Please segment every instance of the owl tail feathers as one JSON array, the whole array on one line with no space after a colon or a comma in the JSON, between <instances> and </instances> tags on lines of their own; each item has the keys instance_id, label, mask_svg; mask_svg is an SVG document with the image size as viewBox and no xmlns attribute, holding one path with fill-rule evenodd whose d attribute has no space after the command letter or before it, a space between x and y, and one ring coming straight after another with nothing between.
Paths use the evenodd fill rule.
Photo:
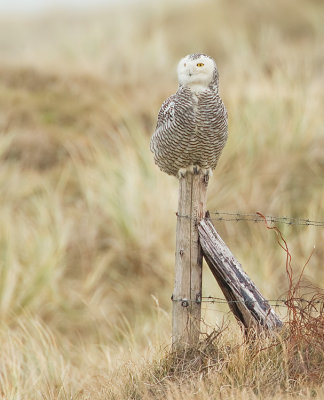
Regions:
<instances>
[{"instance_id":1,"label":"owl tail feathers","mask_svg":"<svg viewBox=\"0 0 324 400\"><path fill-rule=\"evenodd\" d=\"M185 177L187 173L188 174L197 174L201 173L205 176L211 177L213 173L211 168L206 168L208 169L202 168L201 168L197 165L191 165L185 168L180 168L177 174L177 177L180 179Z\"/></svg>"}]
</instances>

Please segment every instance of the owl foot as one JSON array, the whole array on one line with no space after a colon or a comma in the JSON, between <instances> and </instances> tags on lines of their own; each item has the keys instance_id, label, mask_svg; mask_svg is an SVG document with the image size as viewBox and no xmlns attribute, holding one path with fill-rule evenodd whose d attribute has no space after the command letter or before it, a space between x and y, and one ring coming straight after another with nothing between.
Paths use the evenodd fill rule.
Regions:
<instances>
[{"instance_id":1,"label":"owl foot","mask_svg":"<svg viewBox=\"0 0 324 400\"><path fill-rule=\"evenodd\" d=\"M191 165L185 168L180 168L177 175L179 179L185 177L187 173L192 174L199 174L200 168L198 165Z\"/></svg>"},{"instance_id":2,"label":"owl foot","mask_svg":"<svg viewBox=\"0 0 324 400\"><path fill-rule=\"evenodd\" d=\"M202 172L204 176L204 181L207 185L208 184L210 176L211 177L213 173L211 169L212 168L207 168L209 169L201 169Z\"/></svg>"},{"instance_id":3,"label":"owl foot","mask_svg":"<svg viewBox=\"0 0 324 400\"><path fill-rule=\"evenodd\" d=\"M179 179L184 178L187 172L187 168L180 168L178 171L177 176Z\"/></svg>"},{"instance_id":4,"label":"owl foot","mask_svg":"<svg viewBox=\"0 0 324 400\"><path fill-rule=\"evenodd\" d=\"M208 177L212 176L212 172L211 168L203 169L205 168L200 168L200 166L196 165L191 165L185 168L180 168L177 174L178 178L184 178L188 173L190 174L197 175L200 173L204 175L204 177Z\"/></svg>"},{"instance_id":5,"label":"owl foot","mask_svg":"<svg viewBox=\"0 0 324 400\"><path fill-rule=\"evenodd\" d=\"M211 168L203 169L202 167L201 172L205 175L203 176L207 176L211 177L213 174L212 170Z\"/></svg>"},{"instance_id":6,"label":"owl foot","mask_svg":"<svg viewBox=\"0 0 324 400\"><path fill-rule=\"evenodd\" d=\"M195 175L199 174L200 168L198 165L191 165L186 168L187 173L190 173L194 175L195 173Z\"/></svg>"},{"instance_id":7,"label":"owl foot","mask_svg":"<svg viewBox=\"0 0 324 400\"><path fill-rule=\"evenodd\" d=\"M192 173L195 174L199 174L200 168L198 165L193 165L192 168Z\"/></svg>"}]
</instances>

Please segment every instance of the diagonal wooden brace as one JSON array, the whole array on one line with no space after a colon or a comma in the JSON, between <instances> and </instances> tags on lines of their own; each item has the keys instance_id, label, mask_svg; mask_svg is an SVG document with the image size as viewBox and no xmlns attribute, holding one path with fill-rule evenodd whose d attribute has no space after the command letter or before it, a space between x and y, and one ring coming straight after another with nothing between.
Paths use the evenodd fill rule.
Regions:
<instances>
[{"instance_id":1,"label":"diagonal wooden brace","mask_svg":"<svg viewBox=\"0 0 324 400\"><path fill-rule=\"evenodd\" d=\"M274 330L282 327L282 322L266 300L264 298L251 280L243 270L241 265L235 258L218 233L209 219L205 217L198 225L199 238L205 260L218 283L228 303L231 310L235 316L243 325L246 330L252 329L258 332Z\"/></svg>"}]
</instances>

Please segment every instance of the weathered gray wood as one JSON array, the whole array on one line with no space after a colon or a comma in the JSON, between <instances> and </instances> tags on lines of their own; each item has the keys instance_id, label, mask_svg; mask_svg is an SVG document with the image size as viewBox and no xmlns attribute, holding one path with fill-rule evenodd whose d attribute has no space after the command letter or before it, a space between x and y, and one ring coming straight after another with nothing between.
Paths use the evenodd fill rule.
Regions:
<instances>
[{"instance_id":1,"label":"weathered gray wood","mask_svg":"<svg viewBox=\"0 0 324 400\"><path fill-rule=\"evenodd\" d=\"M173 302L172 325L172 343L175 350L198 342L200 330L201 308L202 272L202 253L198 236L198 222L203 218L205 214L208 180L202 173L194 174L187 173L186 176L179 179L179 190L178 213L176 236L175 277L174 291L172 296Z\"/></svg>"},{"instance_id":2,"label":"weathered gray wood","mask_svg":"<svg viewBox=\"0 0 324 400\"><path fill-rule=\"evenodd\" d=\"M246 329L253 329L258 332L266 330L271 330L282 327L282 323L280 319L258 290L254 284L243 270L240 264L235 258L215 229L210 220L207 218L200 221L198 228L200 243L202 247L204 256L227 301L231 310L239 321L241 321Z\"/></svg>"}]
</instances>

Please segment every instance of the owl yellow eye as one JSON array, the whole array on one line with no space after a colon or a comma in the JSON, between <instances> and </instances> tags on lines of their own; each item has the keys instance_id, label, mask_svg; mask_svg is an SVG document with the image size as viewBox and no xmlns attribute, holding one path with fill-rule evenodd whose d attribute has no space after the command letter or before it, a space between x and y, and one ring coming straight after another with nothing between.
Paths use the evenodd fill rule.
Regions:
<instances>
[{"instance_id":1,"label":"owl yellow eye","mask_svg":"<svg viewBox=\"0 0 324 400\"><path fill-rule=\"evenodd\" d=\"M204 63L197 63L198 68L199 67L203 67L204 65Z\"/></svg>"}]
</instances>

